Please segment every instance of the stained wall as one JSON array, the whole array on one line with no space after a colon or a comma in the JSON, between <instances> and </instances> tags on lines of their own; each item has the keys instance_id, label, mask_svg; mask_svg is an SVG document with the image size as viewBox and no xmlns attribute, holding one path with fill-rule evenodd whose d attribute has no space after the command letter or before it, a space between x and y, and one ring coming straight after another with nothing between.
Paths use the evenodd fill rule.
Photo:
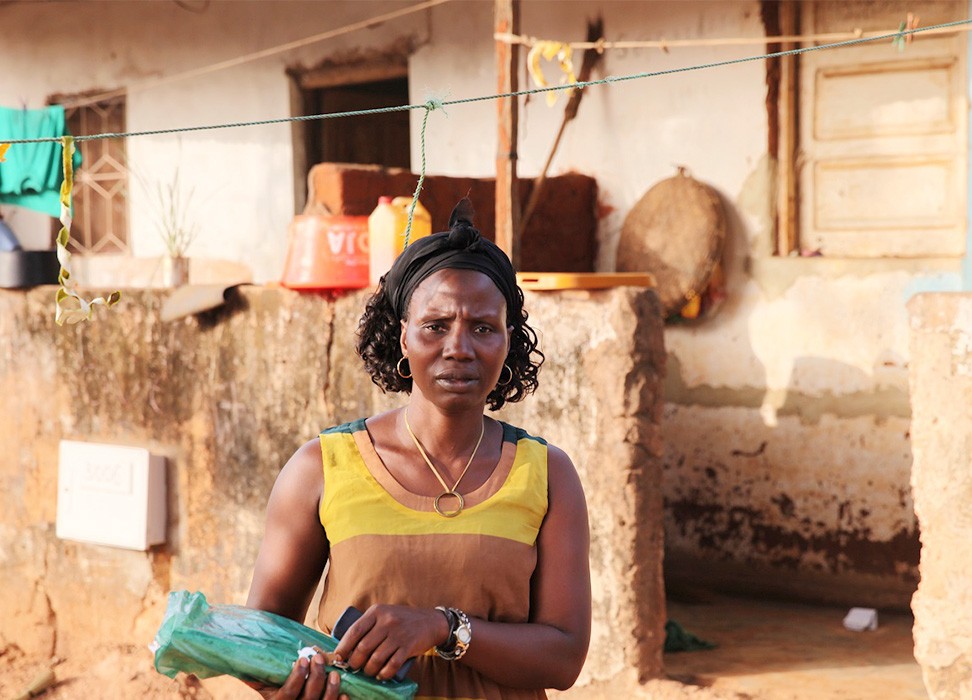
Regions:
<instances>
[{"instance_id":1,"label":"stained wall","mask_svg":"<svg viewBox=\"0 0 972 700\"><path fill-rule=\"evenodd\" d=\"M148 662L146 649L160 623L169 590L201 590L214 603L243 604L263 529L265 503L278 471L296 448L326 427L402 404L401 397L380 395L353 352L354 332L367 295L358 293L335 298L262 287L239 287L219 309L169 322L159 320L166 293L128 290L119 305L86 325L59 327L53 323L53 287L25 292L0 291L0 486L0 652L96 661L118 651ZM665 616L662 570L660 391L665 359L657 299L651 290L620 289L589 293L528 293L526 303L546 354L539 392L521 405L499 415L564 448L576 463L589 503L594 611L592 647L577 692L606 683L620 683L633 692L640 680L660 675ZM167 543L140 552L61 539L56 536L59 440L65 439L141 446L167 458ZM210 691L217 697L239 697L240 685L215 681ZM152 684L176 698L180 687L149 673ZM618 619L633 620L626 633L617 631Z\"/></svg>"},{"instance_id":2,"label":"stained wall","mask_svg":"<svg viewBox=\"0 0 972 700\"><path fill-rule=\"evenodd\" d=\"M777 124L764 61L615 83L588 89L551 165L552 174L576 170L598 180L598 270L611 270L624 217L642 194L681 165L719 192L728 215L727 299L715 316L700 323L667 327L664 489L669 578L674 582L860 604L905 606L917 582L918 530L908 486L911 458L906 301L917 291L960 289L968 258L918 259L781 258L773 256L777 176L773 158ZM317 3L221 3L195 14L172 3L15 3L0 7L0 21L26 29L8 35L0 49L7 76L0 87L0 103L40 106L49 93L114 87L213 63L407 6L397 2ZM423 13L190 80L130 91L130 129L282 117L289 115L288 68L350 61L376 53L406 50L412 103L434 96L455 99L491 94L496 87L491 1L449 2ZM240 260L252 266L256 282L275 279L282 267L294 188L289 126L267 125L244 129L141 137L128 142L131 168L144 175L168 174L177 165L205 204L196 214L203 231L191 254ZM704 39L765 37L765 4L750 0L726 2L548 2L523 2L522 33L561 40L583 38L587 17L601 13L608 39ZM494 174L496 104L485 100L430 114L426 152L429 172L487 178ZM614 50L606 52L594 78L676 69L761 54L765 44ZM551 109L539 95L522 100L518 167L525 177L539 173L562 117L563 98ZM132 252L145 256L159 253L144 191L132 186ZM418 169L422 112L412 112L413 169ZM67 50L80 32L88 39L82 58Z\"/></svg>"}]
</instances>

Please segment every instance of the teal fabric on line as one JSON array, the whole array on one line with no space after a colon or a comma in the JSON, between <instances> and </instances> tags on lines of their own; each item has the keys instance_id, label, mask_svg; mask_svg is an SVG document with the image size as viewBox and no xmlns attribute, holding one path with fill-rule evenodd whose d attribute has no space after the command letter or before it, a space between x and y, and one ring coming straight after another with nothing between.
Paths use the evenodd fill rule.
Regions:
<instances>
[{"instance_id":1,"label":"teal fabric on line","mask_svg":"<svg viewBox=\"0 0 972 700\"><path fill-rule=\"evenodd\" d=\"M60 142L14 144L7 152L5 161L0 164L0 203L16 205L44 213L56 218L60 216L59 190L63 180L62 161L62 147ZM67 134L64 108L58 104L47 108L31 110L0 107L0 143L10 140L26 138L61 137ZM76 171L82 163L80 150L76 150L72 160Z\"/></svg>"},{"instance_id":2,"label":"teal fabric on line","mask_svg":"<svg viewBox=\"0 0 972 700\"><path fill-rule=\"evenodd\" d=\"M714 649L717 645L702 639L684 629L679 623L673 620L668 620L665 625L666 636L663 649L663 653L668 653Z\"/></svg>"}]
</instances>

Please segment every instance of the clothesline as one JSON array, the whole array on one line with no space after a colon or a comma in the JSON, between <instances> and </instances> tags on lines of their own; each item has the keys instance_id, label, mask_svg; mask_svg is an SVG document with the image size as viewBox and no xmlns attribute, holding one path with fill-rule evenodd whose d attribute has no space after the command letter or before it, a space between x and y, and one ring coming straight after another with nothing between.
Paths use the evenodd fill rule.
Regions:
<instances>
[{"instance_id":1,"label":"clothesline","mask_svg":"<svg viewBox=\"0 0 972 700\"><path fill-rule=\"evenodd\" d=\"M139 81L117 89L82 97L62 104L67 109L85 106L141 90L148 89L190 78L194 78L300 48L361 30L449 2L451 0L426 0L414 5L356 22L328 31L208 65L166 76Z\"/></svg>"},{"instance_id":2,"label":"clothesline","mask_svg":"<svg viewBox=\"0 0 972 700\"><path fill-rule=\"evenodd\" d=\"M899 36L909 36L920 31L931 35L961 31L972 31L972 26L954 26L950 24L924 28L906 26L903 30L873 31L866 32L859 28L849 32L842 32L745 37L731 37L700 39L673 39L600 41L572 41L556 42L572 49L593 49L599 51L614 49L637 49L641 48L666 50L672 48L734 46L774 44L821 42L831 43L854 39L862 39L895 38ZM532 36L507 33L494 33L494 40L531 47L551 41Z\"/></svg>"},{"instance_id":3,"label":"clothesline","mask_svg":"<svg viewBox=\"0 0 972 700\"><path fill-rule=\"evenodd\" d=\"M88 301L78 293L76 280L72 277L69 252L67 248L70 237L74 142L79 141L186 132L345 117L419 109L425 109L421 130L421 171L413 197L406 228L406 239L410 232L415 204L421 192L426 167L425 148L425 133L429 114L433 111L448 106L600 85L700 70L848 46L890 39L897 41L914 34L970 25L972 20L962 20L924 28L914 28L881 35L856 37L849 40L679 68L608 77L596 80L541 87L513 92L451 100L429 99L424 103L336 113L300 116L250 122L242 122L123 133L108 133L80 136L75 139L70 136L27 139L6 139L0 133L0 160L11 144L58 142L63 143L63 158L64 180L61 186L61 218L62 228L57 238L57 253L61 268L58 280L59 285L55 300L56 313L55 319L58 324L78 322L89 319L95 305L113 306L121 298L117 292Z\"/></svg>"},{"instance_id":4,"label":"clothesline","mask_svg":"<svg viewBox=\"0 0 972 700\"><path fill-rule=\"evenodd\" d=\"M565 90L569 90L696 71L813 52L900 38L917 34L972 26L972 18L922 28L918 28L871 36L864 36L842 41L720 61L655 71L642 72L587 81L540 87L499 94L493 94L450 100L430 99L423 103L310 115L304 115L254 121L225 123L129 132L109 132L75 137L76 142L94 140L180 133L340 118L423 109L427 112L444 107ZM7 139L0 133L0 143L12 144L60 141L60 137L52 137L29 139Z\"/></svg>"}]
</instances>

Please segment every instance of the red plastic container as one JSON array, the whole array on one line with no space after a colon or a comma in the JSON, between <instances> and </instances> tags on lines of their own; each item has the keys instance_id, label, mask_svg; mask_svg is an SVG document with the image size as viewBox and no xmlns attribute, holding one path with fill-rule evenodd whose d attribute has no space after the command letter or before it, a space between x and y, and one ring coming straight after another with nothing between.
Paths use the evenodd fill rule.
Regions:
<instances>
[{"instance_id":1,"label":"red plastic container","mask_svg":"<svg viewBox=\"0 0 972 700\"><path fill-rule=\"evenodd\" d=\"M368 218L364 216L338 216L314 214L301 214L295 216L289 231L290 240L281 283L284 287L295 289L348 289L363 288L369 286L369 247Z\"/></svg>"}]
</instances>

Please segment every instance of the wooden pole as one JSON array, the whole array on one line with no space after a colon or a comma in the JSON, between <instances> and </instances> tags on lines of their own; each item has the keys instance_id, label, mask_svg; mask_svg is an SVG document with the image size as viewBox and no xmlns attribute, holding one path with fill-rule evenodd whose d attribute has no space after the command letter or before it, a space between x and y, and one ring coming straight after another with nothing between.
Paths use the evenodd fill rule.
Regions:
<instances>
[{"instance_id":1,"label":"wooden pole","mask_svg":"<svg viewBox=\"0 0 972 700\"><path fill-rule=\"evenodd\" d=\"M520 223L521 230L525 231L540 199L544 186L549 168L556 153L568 123L575 118L583 95L583 89L574 89L570 94L560 126L539 177L535 179L527 204L523 211ZM601 55L596 49L589 49L584 52L580 72L577 77L578 82L586 82L590 80L593 69L600 59ZM596 20L587 22L587 35L588 41L593 42L603 38L603 21L599 16Z\"/></svg>"},{"instance_id":2,"label":"wooden pole","mask_svg":"<svg viewBox=\"0 0 972 700\"><path fill-rule=\"evenodd\" d=\"M778 166L777 215L777 255L785 257L799 248L797 233L797 206L796 178L798 170L797 157L797 71L797 56L784 56L779 59L780 63L778 103L778 145L777 162ZM783 33L794 34L798 27L798 7L793 3L780 3L780 20ZM797 44L786 42L772 50L789 50L796 48Z\"/></svg>"},{"instance_id":3,"label":"wooden pole","mask_svg":"<svg viewBox=\"0 0 972 700\"><path fill-rule=\"evenodd\" d=\"M519 267L519 229L520 207L517 174L517 150L518 104L516 98L498 99L498 137L496 161L495 200L495 225L496 243L510 258L515 268ZM496 40L497 89L500 94L518 91L518 45ZM496 33L519 33L520 0L495 0L494 27Z\"/></svg>"}]
</instances>

